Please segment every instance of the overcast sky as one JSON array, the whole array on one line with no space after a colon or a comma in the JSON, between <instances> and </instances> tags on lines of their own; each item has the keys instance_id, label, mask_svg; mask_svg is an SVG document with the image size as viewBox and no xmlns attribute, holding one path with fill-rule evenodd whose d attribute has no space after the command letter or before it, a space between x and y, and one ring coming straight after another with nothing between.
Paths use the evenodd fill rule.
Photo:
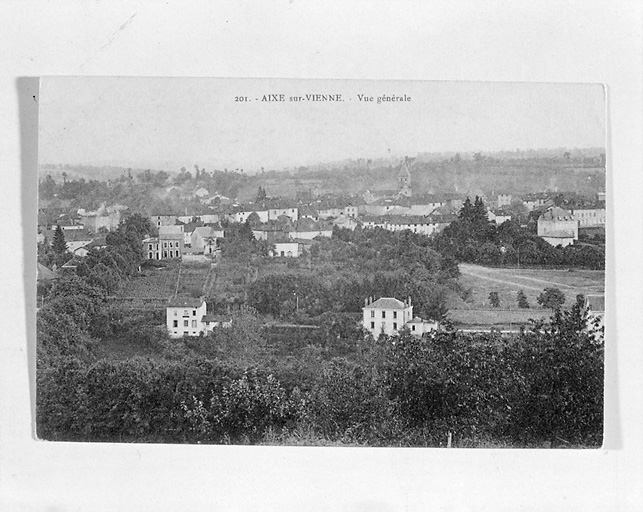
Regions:
<instances>
[{"instance_id":1,"label":"overcast sky","mask_svg":"<svg viewBox=\"0 0 643 512\"><path fill-rule=\"evenodd\" d=\"M251 173L263 167L269 169L354 158L374 158L390 156L413 156L419 152L512 150L516 149L605 147L605 103L603 87L596 84L546 84L465 82L282 80L179 78L46 77L41 80L40 103L39 159L41 163L102 165L106 164L177 171L182 165L190 168L196 164L209 170L241 167ZM289 102L289 97L316 94L342 94L343 102ZM377 98L384 95L408 96L412 101L377 104ZM270 94L283 94L287 102L261 102L261 97ZM374 102L359 102L357 94L373 96ZM234 102L237 96L247 97L249 102Z\"/></svg>"}]
</instances>

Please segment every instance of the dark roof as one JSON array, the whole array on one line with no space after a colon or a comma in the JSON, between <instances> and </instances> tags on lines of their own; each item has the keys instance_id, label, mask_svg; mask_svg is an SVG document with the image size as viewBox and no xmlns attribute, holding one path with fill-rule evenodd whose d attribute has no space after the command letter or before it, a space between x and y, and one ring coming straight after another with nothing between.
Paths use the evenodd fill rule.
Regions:
<instances>
[{"instance_id":1,"label":"dark roof","mask_svg":"<svg viewBox=\"0 0 643 512\"><path fill-rule=\"evenodd\" d=\"M308 218L304 218L297 221L295 228L296 231L316 231L321 229L321 225L312 219Z\"/></svg>"},{"instance_id":2,"label":"dark roof","mask_svg":"<svg viewBox=\"0 0 643 512\"><path fill-rule=\"evenodd\" d=\"M426 216L416 215L386 215L379 218L384 220L390 224L402 225L419 224L430 224L434 222Z\"/></svg>"},{"instance_id":3,"label":"dark roof","mask_svg":"<svg viewBox=\"0 0 643 512\"><path fill-rule=\"evenodd\" d=\"M381 298L366 306L365 309L373 308L390 309L404 309L407 307L404 302L394 298Z\"/></svg>"},{"instance_id":4,"label":"dark roof","mask_svg":"<svg viewBox=\"0 0 643 512\"><path fill-rule=\"evenodd\" d=\"M558 220L574 220L573 215L568 211L562 208L558 207L550 207L542 214L539 220L549 221Z\"/></svg>"},{"instance_id":5,"label":"dark roof","mask_svg":"<svg viewBox=\"0 0 643 512\"><path fill-rule=\"evenodd\" d=\"M204 297L198 298L194 298L178 297L169 300L167 307L186 307L197 308L201 306L204 301Z\"/></svg>"}]
</instances>

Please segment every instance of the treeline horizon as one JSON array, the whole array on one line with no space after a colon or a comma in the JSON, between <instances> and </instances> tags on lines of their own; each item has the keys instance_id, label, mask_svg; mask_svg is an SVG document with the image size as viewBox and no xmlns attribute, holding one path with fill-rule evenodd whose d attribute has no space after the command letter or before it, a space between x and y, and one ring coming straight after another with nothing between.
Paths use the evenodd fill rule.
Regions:
<instances>
[{"instance_id":1,"label":"treeline horizon","mask_svg":"<svg viewBox=\"0 0 643 512\"><path fill-rule=\"evenodd\" d=\"M419 152L414 155L402 155L382 157L355 157L331 161L285 166L261 166L256 169L246 171L243 166L232 165L212 165L207 162L187 162L183 164L169 165L122 163L86 163L44 162L39 164L39 175L41 179L44 171L62 171L68 169L77 170L82 169L115 172L120 174L129 170L133 172L143 172L147 170L154 172L164 171L173 176L180 174L183 167L191 170L195 165L200 166L205 163L208 171L236 172L248 175L259 175L263 172L282 174L283 173L296 173L309 171L342 170L346 168L370 166L375 167L385 167L398 164L407 157L413 162L425 162L474 161L481 158L502 161L528 161L536 159L547 159L551 161L565 159L571 162L588 157L598 157L607 151L604 147L571 148L559 147L555 148L522 149L485 151L481 150L430 152Z\"/></svg>"}]
</instances>

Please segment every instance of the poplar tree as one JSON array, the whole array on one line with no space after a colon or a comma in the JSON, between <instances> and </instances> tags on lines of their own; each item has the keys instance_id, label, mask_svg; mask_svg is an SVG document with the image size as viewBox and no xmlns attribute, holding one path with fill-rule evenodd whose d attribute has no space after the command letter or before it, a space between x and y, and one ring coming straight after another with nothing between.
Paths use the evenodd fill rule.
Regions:
<instances>
[{"instance_id":1,"label":"poplar tree","mask_svg":"<svg viewBox=\"0 0 643 512\"><path fill-rule=\"evenodd\" d=\"M56 255L61 255L68 251L68 247L66 242L64 233L60 225L57 225L56 229L54 233L52 244L52 249Z\"/></svg>"}]
</instances>

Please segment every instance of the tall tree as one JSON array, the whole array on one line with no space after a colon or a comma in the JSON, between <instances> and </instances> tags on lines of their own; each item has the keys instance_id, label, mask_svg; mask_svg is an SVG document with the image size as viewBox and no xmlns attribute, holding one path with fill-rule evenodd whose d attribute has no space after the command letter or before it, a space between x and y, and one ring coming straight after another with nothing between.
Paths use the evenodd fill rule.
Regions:
<instances>
[{"instance_id":1,"label":"tall tree","mask_svg":"<svg viewBox=\"0 0 643 512\"><path fill-rule=\"evenodd\" d=\"M57 256L61 255L68 251L68 247L66 242L64 233L60 225L57 225L54 234L52 244L52 248L54 252Z\"/></svg>"},{"instance_id":2,"label":"tall tree","mask_svg":"<svg viewBox=\"0 0 643 512\"><path fill-rule=\"evenodd\" d=\"M469 197L467 196L460 211L458 215L460 220L463 222L471 222L473 219L473 206Z\"/></svg>"},{"instance_id":3,"label":"tall tree","mask_svg":"<svg viewBox=\"0 0 643 512\"><path fill-rule=\"evenodd\" d=\"M517 294L517 298L518 306L520 308L526 309L531 307L530 306L527 300L527 298L523 290L519 290Z\"/></svg>"},{"instance_id":4,"label":"tall tree","mask_svg":"<svg viewBox=\"0 0 643 512\"><path fill-rule=\"evenodd\" d=\"M472 214L472 222L475 224L486 225L488 222L487 210L481 197L476 196L473 207Z\"/></svg>"}]
</instances>

